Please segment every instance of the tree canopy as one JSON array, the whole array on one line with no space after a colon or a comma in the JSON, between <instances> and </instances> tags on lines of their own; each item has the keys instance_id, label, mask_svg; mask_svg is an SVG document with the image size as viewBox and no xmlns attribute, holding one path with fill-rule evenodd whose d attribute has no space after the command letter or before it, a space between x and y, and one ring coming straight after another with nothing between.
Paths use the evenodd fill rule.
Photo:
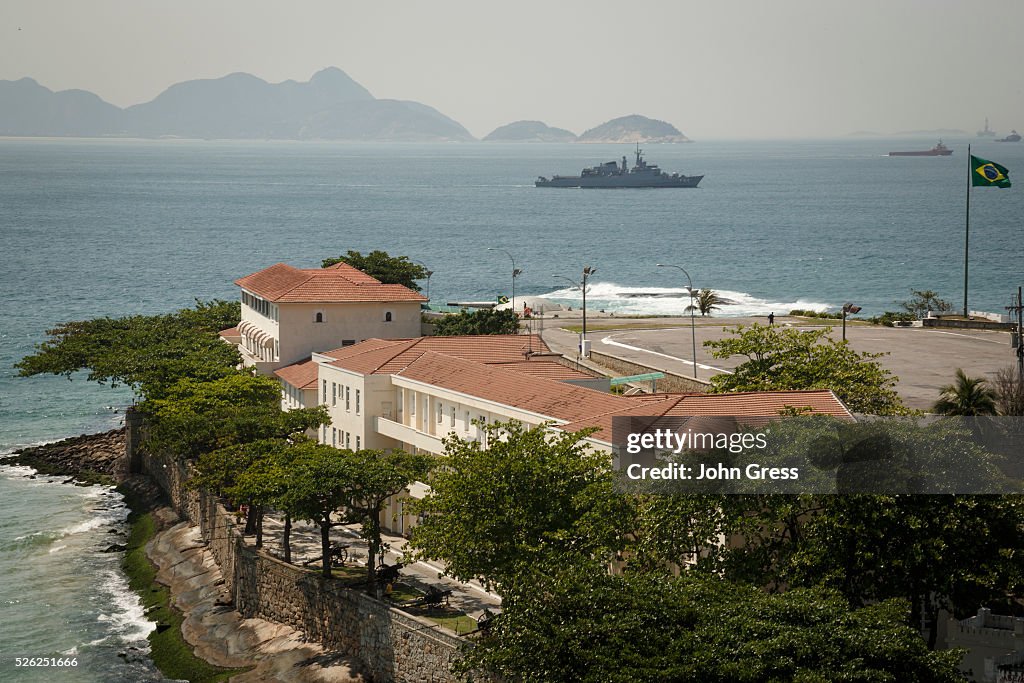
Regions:
<instances>
[{"instance_id":1,"label":"tree canopy","mask_svg":"<svg viewBox=\"0 0 1024 683\"><path fill-rule=\"evenodd\" d=\"M188 458L196 458L202 454L231 446L273 438L283 438L315 428L329 421L325 406L284 411L280 407L281 385L276 379L234 371L227 375L211 381L183 379L167 388L163 395L147 402L146 409L151 422L147 442L151 448L166 450Z\"/></svg>"},{"instance_id":2,"label":"tree canopy","mask_svg":"<svg viewBox=\"0 0 1024 683\"><path fill-rule=\"evenodd\" d=\"M431 493L414 507L426 516L412 531L411 545L421 557L445 560L449 573L460 580L478 579L490 585L508 585L528 567L543 564L556 565L581 556L599 564L614 557L614 552L621 544L615 524L628 501L614 492L610 458L585 446L580 440L585 432L556 434L542 426L528 429L518 422L492 423L484 427L488 448L478 441L446 437L444 467L437 470L430 481Z\"/></svg>"},{"instance_id":3,"label":"tree canopy","mask_svg":"<svg viewBox=\"0 0 1024 683\"><path fill-rule=\"evenodd\" d=\"M924 317L929 311L942 312L947 312L952 310L952 304L949 302L939 297L937 292L932 290L917 290L911 289L911 298L900 303L901 306L908 312L913 314L918 317Z\"/></svg>"},{"instance_id":4,"label":"tree canopy","mask_svg":"<svg viewBox=\"0 0 1024 683\"><path fill-rule=\"evenodd\" d=\"M346 254L338 257L327 258L322 261L322 267L326 268L337 263L345 263L354 267L375 278L385 284L399 284L415 291L420 291L420 286L414 281L428 277L428 272L426 268L412 261L406 256L392 256L381 250L375 250L365 255L358 251L348 250Z\"/></svg>"},{"instance_id":5,"label":"tree canopy","mask_svg":"<svg viewBox=\"0 0 1024 683\"><path fill-rule=\"evenodd\" d=\"M491 309L482 309L474 312L462 311L458 313L446 315L434 322L434 334L438 336L479 335L502 335L517 334L519 329L519 320L515 311L508 309L499 310Z\"/></svg>"},{"instance_id":6,"label":"tree canopy","mask_svg":"<svg viewBox=\"0 0 1024 683\"><path fill-rule=\"evenodd\" d=\"M104 318L63 323L47 332L49 340L37 345L35 352L19 361L15 366L22 377L40 374L72 375L81 370L89 370L88 380L112 385L127 384L146 399L157 396L180 379L189 378L199 381L217 379L232 373L240 360L237 350L220 339L216 332L238 324L240 317L239 302L213 301L196 301L196 307L162 315L135 315L118 318Z\"/></svg>"},{"instance_id":7,"label":"tree canopy","mask_svg":"<svg viewBox=\"0 0 1024 683\"><path fill-rule=\"evenodd\" d=\"M961 652L930 652L915 630L903 624L907 604L894 600L851 611L840 594L823 589L798 589L776 596L751 587L691 573L680 576L629 573L614 576L595 568L570 566L554 571L535 572L504 595L503 610L490 633L468 652L461 668L490 670L507 679L605 683L673 680L718 683L746 683L852 681L951 683L962 680L956 668Z\"/></svg>"},{"instance_id":8,"label":"tree canopy","mask_svg":"<svg viewBox=\"0 0 1024 683\"><path fill-rule=\"evenodd\" d=\"M713 392L830 389L854 412L882 415L895 415L908 413L894 389L897 378L875 361L886 354L854 351L846 342L830 339L827 329L803 331L775 326L755 324L726 329L735 336L703 342L715 358L727 358L739 355L748 358L730 374L720 374L711 378Z\"/></svg>"}]
</instances>

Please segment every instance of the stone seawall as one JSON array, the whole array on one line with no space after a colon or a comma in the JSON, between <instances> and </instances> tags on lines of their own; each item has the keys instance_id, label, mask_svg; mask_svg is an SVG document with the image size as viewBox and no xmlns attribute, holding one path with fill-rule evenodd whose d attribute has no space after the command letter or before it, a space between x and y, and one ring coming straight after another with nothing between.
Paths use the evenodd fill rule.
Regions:
<instances>
[{"instance_id":1,"label":"stone seawall","mask_svg":"<svg viewBox=\"0 0 1024 683\"><path fill-rule=\"evenodd\" d=\"M245 617L258 617L290 626L329 650L346 654L357 660L366 672L378 681L444 682L461 680L449 671L467 641L443 631L435 622L417 618L361 592L347 588L314 572L288 564L257 549L242 533L244 527L212 495L187 487L188 472L185 465L169 457L145 455L135 460L143 471L153 478L164 491L177 513L198 527L222 573L225 593L232 599L236 609Z\"/></svg>"}]
</instances>

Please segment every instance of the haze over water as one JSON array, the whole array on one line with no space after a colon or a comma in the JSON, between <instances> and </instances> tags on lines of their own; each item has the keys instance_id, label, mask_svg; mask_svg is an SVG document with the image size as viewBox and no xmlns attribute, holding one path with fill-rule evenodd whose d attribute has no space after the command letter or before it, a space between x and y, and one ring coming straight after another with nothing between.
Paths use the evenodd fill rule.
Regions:
<instances>
[{"instance_id":1,"label":"haze over water","mask_svg":"<svg viewBox=\"0 0 1024 683\"><path fill-rule=\"evenodd\" d=\"M851 300L870 314L896 309L912 288L933 289L960 307L968 140L945 140L955 151L951 158L887 158L889 150L928 149L934 139L866 139L756 142L704 141L687 145L647 145L646 159L668 171L707 176L697 190L582 191L533 188L537 175L576 174L581 168L632 154L629 145L382 144L0 139L0 235L5 253L0 277L0 454L22 445L115 426L131 393L56 377L14 378L11 365L44 339L44 330L61 321L171 311L191 304L194 298L238 298L232 280L280 261L304 268L349 250L382 249L422 261L434 272L429 289L434 303L508 295L511 263L495 246L512 252L522 272L516 294L545 295L575 304L580 297L554 275L578 278L584 265L597 268L587 306L626 313L680 314L688 302L681 297L637 297L639 293L682 294L680 273L655 267L656 262L687 268L696 286L712 288L738 303L720 311L719 316L781 314L793 308L834 309ZM1024 146L974 141L974 153L1007 166L1016 185L1009 190L975 189L972 199L971 308L1001 312L1021 283ZM68 487L29 487L21 475L1 481L0 518L30 518L41 509L65 510L26 532L44 545L27 547L22 531L0 528L0 577L53 552L99 582L110 568L94 543L63 543L63 531L94 517L94 504ZM81 589L70 585L67 601L46 599L47 581L20 580L18 598L5 597L5 612L29 623L45 611L58 625L38 635L39 654L65 651L104 638L120 645L138 637L130 627L130 605L104 623Z\"/></svg>"}]
</instances>

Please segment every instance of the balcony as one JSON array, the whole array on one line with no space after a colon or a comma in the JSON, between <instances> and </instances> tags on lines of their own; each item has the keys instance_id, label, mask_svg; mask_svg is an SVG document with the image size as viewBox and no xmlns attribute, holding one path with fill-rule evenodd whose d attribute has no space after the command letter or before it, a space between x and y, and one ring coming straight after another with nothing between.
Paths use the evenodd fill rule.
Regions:
<instances>
[{"instance_id":1,"label":"balcony","mask_svg":"<svg viewBox=\"0 0 1024 683\"><path fill-rule=\"evenodd\" d=\"M444 452L444 447L441 438L434 436L385 417L375 417L375 430L380 434L426 451L439 454Z\"/></svg>"}]
</instances>

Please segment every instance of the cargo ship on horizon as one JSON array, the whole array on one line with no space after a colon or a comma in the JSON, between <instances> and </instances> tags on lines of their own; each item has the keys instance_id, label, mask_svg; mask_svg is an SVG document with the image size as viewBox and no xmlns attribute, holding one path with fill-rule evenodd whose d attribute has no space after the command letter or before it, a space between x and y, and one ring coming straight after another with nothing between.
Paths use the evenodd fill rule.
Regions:
<instances>
[{"instance_id":1,"label":"cargo ship on horizon","mask_svg":"<svg viewBox=\"0 0 1024 683\"><path fill-rule=\"evenodd\" d=\"M932 149L923 151L899 151L889 152L887 156L949 156L954 152L944 145L941 139Z\"/></svg>"}]
</instances>

